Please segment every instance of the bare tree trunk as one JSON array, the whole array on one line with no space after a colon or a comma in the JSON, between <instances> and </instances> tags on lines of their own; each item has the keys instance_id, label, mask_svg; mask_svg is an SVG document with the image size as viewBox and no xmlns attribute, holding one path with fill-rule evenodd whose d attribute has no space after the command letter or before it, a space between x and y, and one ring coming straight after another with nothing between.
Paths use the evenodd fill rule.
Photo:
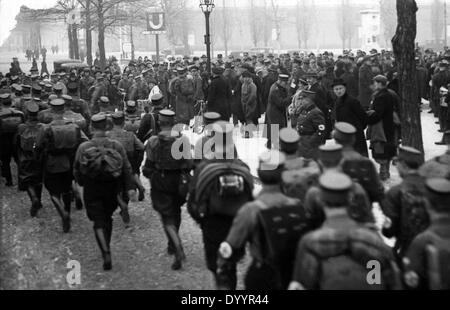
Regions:
<instances>
[{"instance_id":1,"label":"bare tree trunk","mask_svg":"<svg viewBox=\"0 0 450 310\"><path fill-rule=\"evenodd\" d=\"M417 25L416 14L418 8L415 0L397 0L397 13L398 23L396 33L392 40L393 49L398 68L399 86L399 94L401 98L402 144L416 148L423 152L423 144L421 123L419 107L419 102L416 78L415 49L415 41L417 30Z\"/></svg>"},{"instance_id":2,"label":"bare tree trunk","mask_svg":"<svg viewBox=\"0 0 450 310\"><path fill-rule=\"evenodd\" d=\"M130 36L131 52L131 59L134 60L135 60L135 50L134 39L133 26L131 23L130 28Z\"/></svg>"},{"instance_id":3,"label":"bare tree trunk","mask_svg":"<svg viewBox=\"0 0 450 310\"><path fill-rule=\"evenodd\" d=\"M103 0L98 0L97 12L98 20L98 44L100 57L100 61L101 71L102 69L103 71L106 66L106 61L105 40L105 34L104 19L103 4Z\"/></svg>"},{"instance_id":4,"label":"bare tree trunk","mask_svg":"<svg viewBox=\"0 0 450 310\"><path fill-rule=\"evenodd\" d=\"M302 40L301 36L302 31L301 22L300 5L300 1L302 0L297 0L296 5L296 24L297 38L298 48L301 49Z\"/></svg>"},{"instance_id":5,"label":"bare tree trunk","mask_svg":"<svg viewBox=\"0 0 450 310\"><path fill-rule=\"evenodd\" d=\"M86 0L86 48L87 62L89 66L92 66L93 61L92 52L92 40L91 19L91 0Z\"/></svg>"},{"instance_id":6,"label":"bare tree trunk","mask_svg":"<svg viewBox=\"0 0 450 310\"><path fill-rule=\"evenodd\" d=\"M227 18L225 0L223 0L223 36L225 53L225 57L229 56L228 55L228 31L229 31L228 27L229 27Z\"/></svg>"},{"instance_id":7,"label":"bare tree trunk","mask_svg":"<svg viewBox=\"0 0 450 310\"><path fill-rule=\"evenodd\" d=\"M68 34L69 52L69 57L70 59L74 59L74 49L73 44L72 29L72 25L68 25L67 32L68 30Z\"/></svg>"},{"instance_id":8,"label":"bare tree trunk","mask_svg":"<svg viewBox=\"0 0 450 310\"><path fill-rule=\"evenodd\" d=\"M72 26L72 38L73 46L74 58L76 59L80 59L79 52L78 35L77 29L77 25L75 24L73 25Z\"/></svg>"}]
</instances>

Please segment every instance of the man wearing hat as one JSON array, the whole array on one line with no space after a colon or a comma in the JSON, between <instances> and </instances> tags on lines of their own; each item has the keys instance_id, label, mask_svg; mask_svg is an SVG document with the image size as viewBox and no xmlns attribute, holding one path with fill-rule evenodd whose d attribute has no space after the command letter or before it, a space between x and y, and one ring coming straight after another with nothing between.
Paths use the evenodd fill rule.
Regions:
<instances>
[{"instance_id":1,"label":"man wearing hat","mask_svg":"<svg viewBox=\"0 0 450 310\"><path fill-rule=\"evenodd\" d=\"M151 96L151 104L153 108L147 113L143 116L140 122L140 126L137 132L137 136L141 142L145 143L150 137L158 134L160 130L157 126L157 122L159 113L164 107L164 98L162 94L158 93Z\"/></svg>"},{"instance_id":2,"label":"man wearing hat","mask_svg":"<svg viewBox=\"0 0 450 310\"><path fill-rule=\"evenodd\" d=\"M450 290L450 275L448 271L448 264L450 257L450 215L450 181L442 178L433 178L426 180L425 185L426 189L425 194L430 203L429 211L431 219L431 223L429 227L415 238L411 244L403 260L404 264L404 279L406 284L409 289L420 290Z\"/></svg>"},{"instance_id":3,"label":"man wearing hat","mask_svg":"<svg viewBox=\"0 0 450 310\"><path fill-rule=\"evenodd\" d=\"M90 109L93 115L94 114L98 113L98 102L101 97L105 97L108 96L107 90L104 83L104 78L102 75L98 75L96 79L96 81L95 85L91 87L88 91L88 95L90 102Z\"/></svg>"},{"instance_id":4,"label":"man wearing hat","mask_svg":"<svg viewBox=\"0 0 450 310\"><path fill-rule=\"evenodd\" d=\"M219 277L226 269L227 265L240 259L247 243L250 242L250 254L252 258L252 264L248 269L244 281L246 290L263 290L286 289L292 276L293 255L290 255L301 235L310 228L304 221L305 217L303 206L299 200L287 197L281 191L280 185L282 172L284 171L285 156L281 152L270 150L261 155L259 159L258 175L262 183L262 189L254 201L244 204L237 214L226 238L219 247L218 272ZM276 236L276 245L272 236L266 235L270 229L276 230L274 222L269 223L276 216L278 229L287 232L291 231L293 225L300 225L304 228L297 231L295 235L288 233ZM289 213L294 214L296 219L289 223L281 219ZM289 234L291 240L285 240ZM284 255L283 259L277 255Z\"/></svg>"},{"instance_id":5,"label":"man wearing hat","mask_svg":"<svg viewBox=\"0 0 450 310\"><path fill-rule=\"evenodd\" d=\"M120 91L126 94L125 98L122 100L128 100L128 97L129 91L133 83L132 81L133 77L132 74L126 73L124 72L120 81L119 82L118 87Z\"/></svg>"},{"instance_id":6,"label":"man wearing hat","mask_svg":"<svg viewBox=\"0 0 450 310\"><path fill-rule=\"evenodd\" d=\"M299 109L299 115L296 122L296 127L297 131L300 136L299 149L300 156L310 159L316 159L319 146L325 143L326 139L326 129L325 118L321 110L319 109L311 98L305 96L302 101L302 104Z\"/></svg>"},{"instance_id":7,"label":"man wearing hat","mask_svg":"<svg viewBox=\"0 0 450 310\"><path fill-rule=\"evenodd\" d=\"M195 171L190 187L190 193L188 203L188 210L191 215L200 225L202 231L207 267L214 275L217 289L235 290L237 285L237 277L236 262L228 264L219 277L217 271L217 256L220 243L226 238L232 224L235 215L244 204L252 200L253 180L249 167L236 157L233 137L234 125L223 121L213 122L221 117L217 113L209 112L204 114L210 123L207 130L215 133L212 137L205 137L204 150L205 154Z\"/></svg>"},{"instance_id":8,"label":"man wearing hat","mask_svg":"<svg viewBox=\"0 0 450 310\"><path fill-rule=\"evenodd\" d=\"M139 178L140 172L140 168L143 160L144 154L144 144L138 139L134 133L130 131L125 129L126 119L126 115L122 112L117 112L112 115L113 129L107 133L108 138L115 140L120 142L125 149L126 153L131 165L134 179L135 186L139 191L139 201L143 201L145 198L145 190ZM126 224L127 214L127 209L122 210L122 215ZM124 196L125 203L128 204L129 198Z\"/></svg>"},{"instance_id":9,"label":"man wearing hat","mask_svg":"<svg viewBox=\"0 0 450 310\"><path fill-rule=\"evenodd\" d=\"M374 75L372 69L372 58L373 57L369 56L364 57L362 66L359 69L359 95L358 99L361 104L364 110L368 110L372 99L373 92L371 87L373 82Z\"/></svg>"},{"instance_id":10,"label":"man wearing hat","mask_svg":"<svg viewBox=\"0 0 450 310\"><path fill-rule=\"evenodd\" d=\"M432 76L431 100L430 104L432 113L433 112L436 117L440 116L439 115L441 99L440 92L441 87L447 88L447 86L450 82L450 75L449 66L447 61L441 61L438 65L438 72L434 73Z\"/></svg>"},{"instance_id":11,"label":"man wearing hat","mask_svg":"<svg viewBox=\"0 0 450 310\"><path fill-rule=\"evenodd\" d=\"M350 190L351 196L353 197L347 207L347 210L350 218L359 223L364 224L375 224L375 219L373 213L372 205L364 188L357 182L352 181L352 186ZM342 168L341 164L343 159L343 146L338 144L329 144L320 146L318 154L318 162L320 169L324 174L330 171L335 172L340 172L345 173ZM304 199L305 207L310 216L313 226L318 227L326 220L326 216L324 212L324 207L322 194L317 185L309 188Z\"/></svg>"},{"instance_id":12,"label":"man wearing hat","mask_svg":"<svg viewBox=\"0 0 450 310\"><path fill-rule=\"evenodd\" d=\"M83 71L82 76L80 80L80 98L86 101L90 101L89 93L89 89L93 86L94 86L95 80L91 75L90 69L86 67Z\"/></svg>"},{"instance_id":13,"label":"man wearing hat","mask_svg":"<svg viewBox=\"0 0 450 310\"><path fill-rule=\"evenodd\" d=\"M89 130L88 126L87 121L84 116L79 113L73 111L73 99L71 96L67 95L63 95L62 98L64 100L65 104L65 110L63 114L63 118L68 122L74 123L80 127L87 136L89 134Z\"/></svg>"},{"instance_id":14,"label":"man wearing hat","mask_svg":"<svg viewBox=\"0 0 450 310\"><path fill-rule=\"evenodd\" d=\"M195 88L194 83L192 79L187 78L187 69L184 67L180 67L176 69L178 73L178 78L174 81L172 86L174 91L173 93L175 96L175 106L176 116L177 122L189 125L190 121L194 116L194 100Z\"/></svg>"},{"instance_id":15,"label":"man wearing hat","mask_svg":"<svg viewBox=\"0 0 450 310\"><path fill-rule=\"evenodd\" d=\"M8 85L8 80L6 78L2 78L0 81L0 95L3 94L7 94L11 93L11 90L9 86Z\"/></svg>"},{"instance_id":16,"label":"man wearing hat","mask_svg":"<svg viewBox=\"0 0 450 310\"><path fill-rule=\"evenodd\" d=\"M432 76L432 85L434 93L434 110L435 116L437 116L439 121L440 127L441 132L447 129L446 125L448 111L447 102L447 98L440 95L440 91L441 87L448 88L448 84L450 83L450 77L449 62L445 60L439 63L439 71Z\"/></svg>"},{"instance_id":17,"label":"man wearing hat","mask_svg":"<svg viewBox=\"0 0 450 310\"><path fill-rule=\"evenodd\" d=\"M282 185L283 191L287 196L304 201L305 196L307 191L312 185L317 183L318 176L320 175L320 169L317 163L311 159L307 159L298 156L298 146L300 139L300 137L296 130L289 128L283 128L280 132L280 151L286 156L285 169L282 175Z\"/></svg>"},{"instance_id":18,"label":"man wearing hat","mask_svg":"<svg viewBox=\"0 0 450 310\"><path fill-rule=\"evenodd\" d=\"M346 175L335 171L331 171L323 174L319 179L319 183L322 200L325 207L326 221L321 228L309 233L302 238L298 246L290 290L379 290L400 289L400 284L398 270L390 248L384 243L376 231L369 227L358 224L350 216L347 210L351 199L350 191L352 187L352 180ZM371 260L376 260L381 266L381 283L375 285L368 283L367 263Z\"/></svg>"},{"instance_id":19,"label":"man wearing hat","mask_svg":"<svg viewBox=\"0 0 450 310\"><path fill-rule=\"evenodd\" d=\"M213 150L205 150L205 145L208 141L214 137L214 131L211 125L221 120L220 114L213 112L207 112L203 114L203 123L204 127L202 132L203 136L196 142L194 149L194 163L199 164L204 158L210 156L207 154L205 154L205 151L215 151Z\"/></svg>"},{"instance_id":20,"label":"man wearing hat","mask_svg":"<svg viewBox=\"0 0 450 310\"><path fill-rule=\"evenodd\" d=\"M377 202L381 202L384 197L384 187L380 179L374 164L369 158L363 156L354 149L354 144L356 140L356 128L351 124L343 122L339 122L335 124L335 128L333 132L333 139L339 144L343 146L342 153L343 157L341 165L343 172L350 176L353 180L357 180L367 193L369 199L371 203Z\"/></svg>"},{"instance_id":21,"label":"man wearing hat","mask_svg":"<svg viewBox=\"0 0 450 310\"><path fill-rule=\"evenodd\" d=\"M74 156L79 145L88 139L79 126L73 123L68 123L64 118L65 103L63 99L55 99L51 101L52 107L55 111L51 115L50 123L46 126L45 131L43 136L39 138L36 148L37 152L42 152L43 157L43 172L44 185L50 194L51 200L62 220L63 232L68 233L71 227L70 218L72 195L73 172L72 170Z\"/></svg>"},{"instance_id":22,"label":"man wearing hat","mask_svg":"<svg viewBox=\"0 0 450 310\"><path fill-rule=\"evenodd\" d=\"M59 114L62 118L65 111L65 103L64 99L55 98L55 99L50 100L50 107L47 109L43 110L38 113L38 118L39 122L45 124L50 124Z\"/></svg>"},{"instance_id":23,"label":"man wearing hat","mask_svg":"<svg viewBox=\"0 0 450 310\"><path fill-rule=\"evenodd\" d=\"M136 102L131 100L126 102L125 113L125 123L124 130L134 133L135 135L140 127L141 117L141 113L139 110Z\"/></svg>"},{"instance_id":24,"label":"man wearing hat","mask_svg":"<svg viewBox=\"0 0 450 310\"><path fill-rule=\"evenodd\" d=\"M380 176L381 180L385 181L390 178L390 163L392 159L396 154L396 150L398 143L396 140L396 131L393 117L395 108L398 103L396 96L387 89L387 84L388 80L385 76L379 75L373 79L373 85L376 92L373 98L373 102L370 111L368 111L368 125L370 125L369 132L369 139L371 143L370 147L372 151L372 156L380 165Z\"/></svg>"},{"instance_id":25,"label":"man wearing hat","mask_svg":"<svg viewBox=\"0 0 450 310\"><path fill-rule=\"evenodd\" d=\"M423 154L419 151L413 148L405 146L399 146L397 168L402 179L402 183L391 188L387 193L385 198L381 203L382 210L389 220L385 224L383 228L383 234L388 238L395 238L396 242L394 248L394 253L401 258L405 253L414 238L428 227L430 222L427 210L427 202L425 196L425 187L424 180L420 175L418 169L423 163Z\"/></svg>"},{"instance_id":26,"label":"man wearing hat","mask_svg":"<svg viewBox=\"0 0 450 310\"><path fill-rule=\"evenodd\" d=\"M209 112L215 112L220 114L221 120L229 122L231 115L231 100L232 95L230 83L224 78L223 74L224 70L220 67L216 67L212 69L212 76L211 83L208 90L207 105L206 110Z\"/></svg>"},{"instance_id":27,"label":"man wearing hat","mask_svg":"<svg viewBox=\"0 0 450 310\"><path fill-rule=\"evenodd\" d=\"M335 105L335 121L348 123L354 126L357 131L355 135L356 139L354 146L355 150L365 157L368 157L368 152L366 139L364 130L367 128L367 116L359 101L347 94L347 86L344 80L340 79L336 79L333 83L333 91L337 98Z\"/></svg>"},{"instance_id":28,"label":"man wearing hat","mask_svg":"<svg viewBox=\"0 0 450 310\"><path fill-rule=\"evenodd\" d=\"M290 104L292 102L292 98L288 96L288 87L289 75L283 74L278 75L278 81L271 86L268 99L268 103L266 113L267 136L268 140L267 144L267 148L277 147L278 143L279 135L279 130L283 128L287 127L287 108Z\"/></svg>"},{"instance_id":29,"label":"man wearing hat","mask_svg":"<svg viewBox=\"0 0 450 310\"><path fill-rule=\"evenodd\" d=\"M168 252L170 255L175 254L175 259L171 267L174 271L182 268L182 262L186 259L179 234L179 230L181 223L181 206L186 202L188 179L188 175L192 169L191 150L191 146L188 138L184 136L177 130L172 127L175 125L175 113L170 110L161 110L159 113L158 122L161 132L156 136L152 136L146 146L146 152L147 158L143 172L144 176L150 179L151 187L151 196L153 208L159 213L166 234L168 239Z\"/></svg>"},{"instance_id":30,"label":"man wearing hat","mask_svg":"<svg viewBox=\"0 0 450 310\"><path fill-rule=\"evenodd\" d=\"M78 90L79 90L78 85L78 83L70 83L67 85L68 91L68 96L72 97L72 105L71 109L73 112L81 114L85 119L86 120L90 120L91 116L91 114L88 105L86 101L80 98ZM81 81L80 84L81 86Z\"/></svg>"},{"instance_id":31,"label":"man wearing hat","mask_svg":"<svg viewBox=\"0 0 450 310\"><path fill-rule=\"evenodd\" d=\"M13 186L10 164L12 157L17 160L14 154L14 137L17 132L19 125L25 121L24 115L22 112L11 107L12 103L11 95L8 93L0 94L0 148L1 174L6 180L6 186L10 187Z\"/></svg>"},{"instance_id":32,"label":"man wearing hat","mask_svg":"<svg viewBox=\"0 0 450 310\"><path fill-rule=\"evenodd\" d=\"M275 65L270 65L268 68L268 74L263 78L262 83L262 96L261 98L263 111L266 111L270 92L272 85L276 83L278 79L278 67Z\"/></svg>"},{"instance_id":33,"label":"man wearing hat","mask_svg":"<svg viewBox=\"0 0 450 310\"><path fill-rule=\"evenodd\" d=\"M35 146L38 141L38 137L42 136L45 129L43 124L39 123L37 117L39 110L39 106L34 102L30 101L26 106L26 123L19 125L15 143L18 162L18 187L19 191L26 191L30 199L31 203L30 215L34 218L37 214L38 210L42 208L41 198L42 194L42 180L43 174L41 162L41 154L37 154L35 151Z\"/></svg>"},{"instance_id":34,"label":"man wearing hat","mask_svg":"<svg viewBox=\"0 0 450 310\"><path fill-rule=\"evenodd\" d=\"M310 72L305 75L307 81L310 86L309 90L315 93L313 100L316 105L322 112L325 118L325 125L326 129L325 134L325 138L328 139L330 138L330 134L332 130L332 111L334 103L328 91L323 85L323 80L321 84L319 81L319 74L314 72Z\"/></svg>"},{"instance_id":35,"label":"man wearing hat","mask_svg":"<svg viewBox=\"0 0 450 310\"><path fill-rule=\"evenodd\" d=\"M112 265L110 245L112 234L112 216L118 206L118 197L124 189L127 193L131 200L135 200L135 193L133 186L132 170L124 148L118 141L112 140L106 137L107 117L103 114L95 114L91 120L93 137L92 140L81 144L77 151L73 170L75 179L77 183L84 187L84 201L88 217L94 224L94 232L97 243L102 253L103 259L103 270L112 270ZM111 180L99 178L96 172L103 173L93 169L85 169L89 167L91 155L104 148L115 154L114 157L110 157L113 163L121 162L120 176Z\"/></svg>"}]
</instances>

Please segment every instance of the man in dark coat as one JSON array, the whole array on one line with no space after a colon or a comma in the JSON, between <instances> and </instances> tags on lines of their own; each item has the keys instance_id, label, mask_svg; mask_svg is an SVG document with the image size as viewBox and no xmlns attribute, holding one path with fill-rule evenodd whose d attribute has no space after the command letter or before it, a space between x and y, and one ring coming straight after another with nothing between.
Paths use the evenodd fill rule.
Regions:
<instances>
[{"instance_id":1,"label":"man in dark coat","mask_svg":"<svg viewBox=\"0 0 450 310\"><path fill-rule=\"evenodd\" d=\"M231 108L230 109L231 91L230 85L223 77L223 69L219 67L215 67L212 71L213 76L211 82L208 92L207 112L218 112L221 116L221 120L229 121Z\"/></svg>"},{"instance_id":2,"label":"man in dark coat","mask_svg":"<svg viewBox=\"0 0 450 310\"><path fill-rule=\"evenodd\" d=\"M354 72L355 68L354 70L352 63L347 63L345 66L345 71L343 75L341 77L344 81L346 84L347 93L352 97L357 98L358 96L358 80L355 75Z\"/></svg>"},{"instance_id":3,"label":"man in dark coat","mask_svg":"<svg viewBox=\"0 0 450 310\"><path fill-rule=\"evenodd\" d=\"M347 86L343 79L336 79L333 84L333 90L337 98L335 106L335 118L336 122L345 122L354 126L357 131L355 135L356 140L354 146L355 150L363 156L368 157L368 152L365 134L364 131L367 126L367 116L364 110L358 100L347 93Z\"/></svg>"},{"instance_id":4,"label":"man in dark coat","mask_svg":"<svg viewBox=\"0 0 450 310\"><path fill-rule=\"evenodd\" d=\"M262 104L265 109L267 109L268 100L269 96L270 90L273 84L277 82L278 78L277 66L275 65L271 65L268 69L268 75L263 78L262 85L263 88L262 93Z\"/></svg>"},{"instance_id":5,"label":"man in dark coat","mask_svg":"<svg viewBox=\"0 0 450 310\"><path fill-rule=\"evenodd\" d=\"M333 102L332 98L330 94L323 84L319 82L317 73L310 73L306 75L308 83L311 85L309 89L310 91L315 93L314 102L319 109L320 109L323 114L325 118L325 124L326 130L324 135L326 139L331 139L331 133L333 125L332 124L332 117L331 113L333 108Z\"/></svg>"},{"instance_id":6,"label":"man in dark coat","mask_svg":"<svg viewBox=\"0 0 450 310\"><path fill-rule=\"evenodd\" d=\"M371 56L365 56L363 65L359 68L359 95L358 99L365 110L369 108L372 97L373 92L371 88L372 83L374 76L372 69L372 60Z\"/></svg>"},{"instance_id":7,"label":"man in dark coat","mask_svg":"<svg viewBox=\"0 0 450 310\"><path fill-rule=\"evenodd\" d=\"M266 114L267 136L268 140L267 144L267 148L271 149L273 141L272 140L272 125L278 125L280 130L283 128L287 127L287 113L286 109L291 103L292 99L288 95L288 86L289 75L280 74L277 82L273 84L270 90L267 107Z\"/></svg>"},{"instance_id":8,"label":"man in dark coat","mask_svg":"<svg viewBox=\"0 0 450 310\"><path fill-rule=\"evenodd\" d=\"M380 178L384 181L390 178L390 162L396 154L395 127L393 118L394 108L398 99L387 89L387 84L388 80L385 76L379 75L374 78L374 84L375 92L372 106L370 111L368 111L368 124L371 125L369 137L370 135L372 154L373 158L380 164Z\"/></svg>"}]
</instances>

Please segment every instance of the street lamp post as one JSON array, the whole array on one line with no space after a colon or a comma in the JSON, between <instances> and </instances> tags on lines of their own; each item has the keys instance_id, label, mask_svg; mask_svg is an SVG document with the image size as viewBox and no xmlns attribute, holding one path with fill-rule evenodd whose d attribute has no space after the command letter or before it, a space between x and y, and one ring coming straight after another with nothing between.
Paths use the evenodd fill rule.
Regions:
<instances>
[{"instance_id":1,"label":"street lamp post","mask_svg":"<svg viewBox=\"0 0 450 310\"><path fill-rule=\"evenodd\" d=\"M204 14L205 14L206 28L205 43L207 50L207 70L210 74L211 72L211 47L210 26L210 15L214 8L215 7L214 0L200 0L200 7Z\"/></svg>"}]
</instances>

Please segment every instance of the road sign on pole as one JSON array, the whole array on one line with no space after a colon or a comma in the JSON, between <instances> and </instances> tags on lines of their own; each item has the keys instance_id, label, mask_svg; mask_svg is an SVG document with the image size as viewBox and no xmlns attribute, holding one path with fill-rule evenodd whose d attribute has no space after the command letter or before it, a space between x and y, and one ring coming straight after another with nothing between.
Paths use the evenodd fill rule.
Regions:
<instances>
[{"instance_id":1,"label":"road sign on pole","mask_svg":"<svg viewBox=\"0 0 450 310\"><path fill-rule=\"evenodd\" d=\"M150 8L147 13L147 31L144 31L143 34L148 35L155 35L156 55L156 62L159 63L159 34L165 34L166 30L165 13L160 10L162 9L154 8Z\"/></svg>"}]
</instances>

